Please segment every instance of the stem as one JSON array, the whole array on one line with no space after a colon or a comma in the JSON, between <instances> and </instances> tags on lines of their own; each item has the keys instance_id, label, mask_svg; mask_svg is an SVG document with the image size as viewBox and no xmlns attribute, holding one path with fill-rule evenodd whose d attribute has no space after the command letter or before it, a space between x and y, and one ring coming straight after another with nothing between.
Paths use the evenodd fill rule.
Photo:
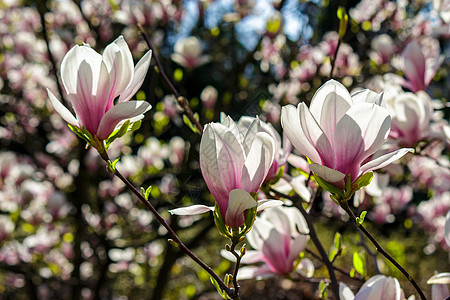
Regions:
<instances>
[{"instance_id":1,"label":"stem","mask_svg":"<svg viewBox=\"0 0 450 300\"><path fill-rule=\"evenodd\" d=\"M333 72L335 68L335 65L338 52L341 42L341 39L339 38L337 46L331 62L331 71L330 69L329 79L332 79L333 77Z\"/></svg>"},{"instance_id":2,"label":"stem","mask_svg":"<svg viewBox=\"0 0 450 300\"><path fill-rule=\"evenodd\" d=\"M188 100L180 94L172 82L166 74L163 68L153 45L149 37L145 32L141 25L138 25L139 30L140 30L143 37L149 48L152 52L152 56L157 66L159 73L166 83L173 94L177 100L178 104L182 107L186 115L189 119L195 126L197 129L197 133L201 136L203 132L203 127L201 123L195 118L193 113L188 104Z\"/></svg>"},{"instance_id":3,"label":"stem","mask_svg":"<svg viewBox=\"0 0 450 300\"><path fill-rule=\"evenodd\" d=\"M349 207L347 202L342 202L341 206L347 213L351 218L353 222L356 226L373 244L376 248L379 253L380 253L393 264L398 270L402 272L405 277L409 280L416 290L420 296L421 300L427 300L423 292L419 286L409 273L392 257L385 251L375 239L367 230L362 224L358 223L356 217L352 211Z\"/></svg>"},{"instance_id":4,"label":"stem","mask_svg":"<svg viewBox=\"0 0 450 300\"><path fill-rule=\"evenodd\" d=\"M181 249L192 259L215 279L219 285L230 297L234 297L234 290L228 287L216 273L198 257L184 244L173 230L164 219L158 212L150 202L142 196L142 195L125 177L116 169L114 173L138 198L143 204L147 206L154 215L160 224L167 230L173 241L177 243L180 249Z\"/></svg>"},{"instance_id":5,"label":"stem","mask_svg":"<svg viewBox=\"0 0 450 300\"><path fill-rule=\"evenodd\" d=\"M233 238L232 241L231 249L229 250L236 258L236 262L234 271L233 276L233 280L234 292L235 300L239 300L240 299L239 294L239 285L237 279L238 270L240 265L240 263L242 256L237 253L236 254L235 248L239 242L239 238Z\"/></svg>"},{"instance_id":6,"label":"stem","mask_svg":"<svg viewBox=\"0 0 450 300\"><path fill-rule=\"evenodd\" d=\"M307 213L301 204L303 202L299 196L295 196L291 197L287 195L283 194L271 189L271 191L284 198L291 200L301 212L307 223L310 232L309 233L311 239L319 252L323 262L324 262L328 271L331 281L331 288L337 300L339 297L339 285L336 276L334 272L334 267L331 263L326 252L323 247L319 239L315 230L313 222L310 215Z\"/></svg>"}]
</instances>

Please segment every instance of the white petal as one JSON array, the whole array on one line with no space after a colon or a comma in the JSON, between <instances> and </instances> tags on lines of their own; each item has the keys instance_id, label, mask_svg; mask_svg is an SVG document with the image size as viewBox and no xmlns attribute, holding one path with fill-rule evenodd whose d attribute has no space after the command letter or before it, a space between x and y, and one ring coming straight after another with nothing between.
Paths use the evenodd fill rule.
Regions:
<instances>
[{"instance_id":1,"label":"white petal","mask_svg":"<svg viewBox=\"0 0 450 300\"><path fill-rule=\"evenodd\" d=\"M362 166L361 167L359 175L362 175L367 172L382 168L399 159L405 155L409 152L414 152L414 149L410 148L403 148L393 152L383 155L367 163Z\"/></svg>"},{"instance_id":2,"label":"white petal","mask_svg":"<svg viewBox=\"0 0 450 300\"><path fill-rule=\"evenodd\" d=\"M259 280L271 277L274 275L270 268L266 265L261 265L263 266L257 267L250 266L241 268L240 267L237 277L238 280L254 279L255 277L258 281Z\"/></svg>"},{"instance_id":3,"label":"white petal","mask_svg":"<svg viewBox=\"0 0 450 300\"><path fill-rule=\"evenodd\" d=\"M256 192L260 187L266 177L274 158L274 153L275 151L273 138L268 134L264 132L259 132L253 142L245 162L242 172L242 178L241 185L244 190L251 192Z\"/></svg>"},{"instance_id":4,"label":"white petal","mask_svg":"<svg viewBox=\"0 0 450 300\"><path fill-rule=\"evenodd\" d=\"M98 138L102 140L107 138L112 132L117 124L121 121L125 119L129 119L137 116L144 113L150 109L151 109L151 105L147 102L143 101L129 101L120 103L112 107L103 117L100 123L97 133Z\"/></svg>"},{"instance_id":5,"label":"white petal","mask_svg":"<svg viewBox=\"0 0 450 300\"><path fill-rule=\"evenodd\" d=\"M78 122L71 112L59 101L49 89L47 89L48 94L51 102L54 108L66 122L75 126L80 127Z\"/></svg>"},{"instance_id":6,"label":"white petal","mask_svg":"<svg viewBox=\"0 0 450 300\"><path fill-rule=\"evenodd\" d=\"M191 206L178 208L168 211L173 215L182 215L180 216L196 215L201 214L207 212L214 211L214 207L210 207L203 205L193 205Z\"/></svg>"},{"instance_id":7,"label":"white petal","mask_svg":"<svg viewBox=\"0 0 450 300\"><path fill-rule=\"evenodd\" d=\"M285 133L297 151L302 155L309 157L312 161L317 162L321 161L319 156L316 150L311 143L309 143L301 128L298 109L292 105L289 105L282 107L281 118L281 124Z\"/></svg>"},{"instance_id":8,"label":"white petal","mask_svg":"<svg viewBox=\"0 0 450 300\"><path fill-rule=\"evenodd\" d=\"M432 276L427 282L427 284L450 284L450 273L448 272L444 272L446 273L439 273Z\"/></svg>"},{"instance_id":9,"label":"white petal","mask_svg":"<svg viewBox=\"0 0 450 300\"><path fill-rule=\"evenodd\" d=\"M241 264L251 264L264 261L261 252L253 250L246 250L245 254L242 258L241 260ZM236 257L230 252L226 250L222 249L220 252L221 256L232 262L236 262Z\"/></svg>"},{"instance_id":10,"label":"white petal","mask_svg":"<svg viewBox=\"0 0 450 300\"><path fill-rule=\"evenodd\" d=\"M119 102L127 101L133 97L142 85L146 76L151 61L152 51L150 50L139 60L135 67L134 72L133 79L126 89L120 94Z\"/></svg>"},{"instance_id":11,"label":"white petal","mask_svg":"<svg viewBox=\"0 0 450 300\"><path fill-rule=\"evenodd\" d=\"M308 278L309 278L313 277L315 269L314 264L309 258L303 258L300 263L297 267L296 272L297 272Z\"/></svg>"},{"instance_id":12,"label":"white petal","mask_svg":"<svg viewBox=\"0 0 450 300\"><path fill-rule=\"evenodd\" d=\"M355 296L349 287L345 284L341 282L340 281L339 288L340 300L354 300Z\"/></svg>"},{"instance_id":13,"label":"white petal","mask_svg":"<svg viewBox=\"0 0 450 300\"><path fill-rule=\"evenodd\" d=\"M449 211L446 216L445 227L445 231L444 229L445 235L445 241L448 247L449 246L450 248L450 211Z\"/></svg>"},{"instance_id":14,"label":"white petal","mask_svg":"<svg viewBox=\"0 0 450 300\"><path fill-rule=\"evenodd\" d=\"M283 201L277 200L273 200L266 199L257 201L258 203L257 213L258 212L260 212L266 209L267 209L280 206L283 205Z\"/></svg>"}]
</instances>

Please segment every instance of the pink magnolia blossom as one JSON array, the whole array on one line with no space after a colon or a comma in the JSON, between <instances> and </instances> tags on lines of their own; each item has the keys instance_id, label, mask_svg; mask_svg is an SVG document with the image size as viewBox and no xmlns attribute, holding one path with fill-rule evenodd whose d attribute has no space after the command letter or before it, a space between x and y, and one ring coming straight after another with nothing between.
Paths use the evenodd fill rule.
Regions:
<instances>
[{"instance_id":1,"label":"pink magnolia blossom","mask_svg":"<svg viewBox=\"0 0 450 300\"><path fill-rule=\"evenodd\" d=\"M448 284L450 284L450 273L446 272L447 273L440 273L436 274L430 278L427 282L427 284L431 284L432 285L431 298L433 300L437 300L446 299L450 296L450 292L448 288Z\"/></svg>"},{"instance_id":2,"label":"pink magnolia blossom","mask_svg":"<svg viewBox=\"0 0 450 300\"><path fill-rule=\"evenodd\" d=\"M397 279L396 278L388 277L381 275L375 275L368 280L362 285L360 289L356 295L354 295L350 288L343 283L340 284L340 299L343 300L401 300L405 298L403 292Z\"/></svg>"},{"instance_id":3,"label":"pink magnolia blossom","mask_svg":"<svg viewBox=\"0 0 450 300\"><path fill-rule=\"evenodd\" d=\"M389 133L391 122L391 118L387 110L383 107L382 94L377 94L369 90L360 91L351 96L344 86L333 80L329 80L317 91L312 100L309 109L305 103L300 103L297 108L291 105L283 106L281 121L283 129L295 148L303 155L307 156L313 162L309 168L317 175L339 188L344 188L348 176L350 176L352 184L365 173L381 168L400 158L413 149L401 149L381 156L373 160L369 159L384 143Z\"/></svg>"},{"instance_id":4,"label":"pink magnolia blossom","mask_svg":"<svg viewBox=\"0 0 450 300\"><path fill-rule=\"evenodd\" d=\"M443 61L443 56L436 58L426 58L420 46L416 41L412 41L407 45L402 54L403 62L402 66L402 70L407 80L404 80L403 85L404 86L414 92L425 90L428 86L434 75Z\"/></svg>"},{"instance_id":5,"label":"pink magnolia blossom","mask_svg":"<svg viewBox=\"0 0 450 300\"><path fill-rule=\"evenodd\" d=\"M87 131L101 140L107 139L119 123L125 120L133 118L142 118L144 113L150 109L151 105L144 101L128 101L136 93L144 81L151 60L151 51L147 52L134 68L132 56L124 38L121 36L105 48L103 55L99 54L88 45L74 46L65 56L61 64L61 77L64 88L74 111L75 116L48 90L49 97L55 109L65 121L74 126L80 128L85 127Z\"/></svg>"},{"instance_id":6,"label":"pink magnolia blossom","mask_svg":"<svg viewBox=\"0 0 450 300\"><path fill-rule=\"evenodd\" d=\"M247 250L241 261L242 264L250 264L262 262L263 265L256 267L251 266L240 268L238 275L239 279L246 279L262 277L273 275L286 276L290 275L294 271L298 271L310 277L314 271L314 267L312 263L309 259L303 259L298 267L295 265L300 253L304 250L309 239L309 230L305 220L301 214L296 208L280 206L269 209L263 212L260 217L257 217L252 229L246 236L249 243L255 250ZM222 251L221 255L230 260L235 260L234 256L227 251Z\"/></svg>"},{"instance_id":7,"label":"pink magnolia blossom","mask_svg":"<svg viewBox=\"0 0 450 300\"><path fill-rule=\"evenodd\" d=\"M432 102L431 98L424 91L419 91L415 94L411 93L402 93L386 102L389 111L392 117L392 125L390 135L393 138L401 145L410 147L413 146L422 139L427 137L428 132L433 111Z\"/></svg>"},{"instance_id":8,"label":"pink magnolia blossom","mask_svg":"<svg viewBox=\"0 0 450 300\"><path fill-rule=\"evenodd\" d=\"M274 140L267 132L258 132L260 120L255 118L245 133L241 132L235 122L228 116L222 115L221 123L210 123L205 126L200 146L200 167L205 181L218 206L225 224L233 228L237 228L244 224L245 216L245 211L259 204L258 211L274 205L280 205L281 201L270 201L264 200L257 202L250 194L258 191L268 173L274 158ZM194 205L189 207L175 209L169 212L179 215L192 215L207 212L215 208L202 205Z\"/></svg>"},{"instance_id":9,"label":"pink magnolia blossom","mask_svg":"<svg viewBox=\"0 0 450 300\"><path fill-rule=\"evenodd\" d=\"M171 56L172 60L179 64L188 69L193 69L200 66L205 64L210 61L210 57L207 55L202 55L202 46L200 40L196 37L192 36L185 39L181 39L176 43L174 48L175 52Z\"/></svg>"}]
</instances>

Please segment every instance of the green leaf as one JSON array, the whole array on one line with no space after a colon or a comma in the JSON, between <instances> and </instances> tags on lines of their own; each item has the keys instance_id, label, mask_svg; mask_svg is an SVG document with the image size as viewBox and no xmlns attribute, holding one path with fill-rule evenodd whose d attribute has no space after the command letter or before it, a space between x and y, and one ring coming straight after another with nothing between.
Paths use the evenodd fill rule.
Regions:
<instances>
[{"instance_id":1,"label":"green leaf","mask_svg":"<svg viewBox=\"0 0 450 300\"><path fill-rule=\"evenodd\" d=\"M342 190L341 190L332 184L333 183L328 182L320 177L316 175L314 177L320 186L325 190L330 192L330 193L338 196L337 199L341 199L343 198L343 194Z\"/></svg>"},{"instance_id":2,"label":"green leaf","mask_svg":"<svg viewBox=\"0 0 450 300\"><path fill-rule=\"evenodd\" d=\"M183 119L184 123L191 129L191 132L192 130L195 134L197 131L196 127L192 124L192 123L189 118L185 115L183 115Z\"/></svg>"},{"instance_id":3,"label":"green leaf","mask_svg":"<svg viewBox=\"0 0 450 300\"><path fill-rule=\"evenodd\" d=\"M130 126L130 120L125 121L120 128L114 131L111 134L106 140L106 144L105 148L107 149L111 144L112 142L121 137L127 133Z\"/></svg>"},{"instance_id":4,"label":"green leaf","mask_svg":"<svg viewBox=\"0 0 450 300\"><path fill-rule=\"evenodd\" d=\"M322 299L327 299L327 290L328 284L326 282L322 281L320 281L319 287L320 295Z\"/></svg>"},{"instance_id":5,"label":"green leaf","mask_svg":"<svg viewBox=\"0 0 450 300\"><path fill-rule=\"evenodd\" d=\"M342 236L341 235L339 232L336 232L334 239L334 243L335 249L340 249L341 245Z\"/></svg>"},{"instance_id":6,"label":"green leaf","mask_svg":"<svg viewBox=\"0 0 450 300\"><path fill-rule=\"evenodd\" d=\"M217 281L211 276L210 275L210 279L212 283L215 287L218 292L223 299L229 299L229 298L224 291L223 292L219 285Z\"/></svg>"},{"instance_id":7,"label":"green leaf","mask_svg":"<svg viewBox=\"0 0 450 300\"><path fill-rule=\"evenodd\" d=\"M337 16L340 21L339 30L339 38L342 39L346 33L348 21L348 16L344 7L339 7L338 11L337 12Z\"/></svg>"},{"instance_id":8,"label":"green leaf","mask_svg":"<svg viewBox=\"0 0 450 300\"><path fill-rule=\"evenodd\" d=\"M216 226L218 229L220 234L225 237L230 238L234 237L232 235L232 234L228 228L228 226L226 226L221 215L219 207L216 202L215 207L213 214L214 219Z\"/></svg>"},{"instance_id":9,"label":"green leaf","mask_svg":"<svg viewBox=\"0 0 450 300\"><path fill-rule=\"evenodd\" d=\"M113 174L117 173L116 172L116 165L120 158L120 157L118 158L112 162L109 159L107 163L108 165L108 171Z\"/></svg>"},{"instance_id":10,"label":"green leaf","mask_svg":"<svg viewBox=\"0 0 450 300\"><path fill-rule=\"evenodd\" d=\"M150 186L145 190L142 186L141 189L141 193L147 201L152 190L152 186Z\"/></svg>"},{"instance_id":11,"label":"green leaf","mask_svg":"<svg viewBox=\"0 0 450 300\"><path fill-rule=\"evenodd\" d=\"M363 276L365 276L365 267L364 258L364 254L359 254L356 252L354 252L353 255L353 265L356 271Z\"/></svg>"},{"instance_id":12,"label":"green leaf","mask_svg":"<svg viewBox=\"0 0 450 300\"><path fill-rule=\"evenodd\" d=\"M365 186L369 185L373 177L373 172L368 172L361 176L355 183L356 187L357 187L355 191L360 189Z\"/></svg>"},{"instance_id":13,"label":"green leaf","mask_svg":"<svg viewBox=\"0 0 450 300\"><path fill-rule=\"evenodd\" d=\"M357 217L357 221L358 225L362 225L364 221L365 217L367 213L367 211L363 211L360 215L360 217Z\"/></svg>"}]
</instances>

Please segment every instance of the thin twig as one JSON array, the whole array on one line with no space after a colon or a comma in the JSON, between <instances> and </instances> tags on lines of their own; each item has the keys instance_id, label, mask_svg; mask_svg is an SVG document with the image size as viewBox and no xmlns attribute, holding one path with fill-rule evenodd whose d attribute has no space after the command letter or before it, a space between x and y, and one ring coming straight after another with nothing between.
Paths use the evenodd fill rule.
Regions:
<instances>
[{"instance_id":1,"label":"thin twig","mask_svg":"<svg viewBox=\"0 0 450 300\"><path fill-rule=\"evenodd\" d=\"M315 230L313 222L310 215L307 213L301 204L303 200L297 195L292 197L288 195L283 194L272 189L271 190L272 192L281 197L291 200L294 204L299 209L306 221L308 226L311 239L319 252L321 257L327 268L331 281L331 288L337 300L339 297L339 285L336 276L334 272L334 267L331 263L326 252L323 247L319 239Z\"/></svg>"},{"instance_id":2,"label":"thin twig","mask_svg":"<svg viewBox=\"0 0 450 300\"><path fill-rule=\"evenodd\" d=\"M381 274L381 272L378 265L377 258L377 253L372 252L368 246L365 242L363 233L360 231L358 231L358 232L360 236L360 243L359 243L373 259L376 272L379 274Z\"/></svg>"},{"instance_id":3,"label":"thin twig","mask_svg":"<svg viewBox=\"0 0 450 300\"><path fill-rule=\"evenodd\" d=\"M365 236L369 239L376 248L379 253L380 253L394 265L411 283L419 294L422 300L427 300L423 292L419 286L409 273L392 257L387 253L375 239L367 230L363 225L358 222L355 216L352 211L349 207L347 202L341 203L341 207L345 210L359 230L363 232Z\"/></svg>"},{"instance_id":4,"label":"thin twig","mask_svg":"<svg viewBox=\"0 0 450 300\"><path fill-rule=\"evenodd\" d=\"M203 132L203 127L201 123L195 118L193 113L189 106L187 99L180 94L171 81L165 72L162 66L156 51L149 37L144 30L141 25L137 25L147 45L152 52L152 57L157 65L158 71L161 76L164 80L175 97L179 105L180 105L191 122L193 124L196 126L197 130L196 132L201 136Z\"/></svg>"},{"instance_id":5,"label":"thin twig","mask_svg":"<svg viewBox=\"0 0 450 300\"><path fill-rule=\"evenodd\" d=\"M329 79L332 79L333 77L333 72L335 68L335 65L338 52L341 42L341 39L339 38L337 46L332 59L331 64L331 68L329 76Z\"/></svg>"},{"instance_id":6,"label":"thin twig","mask_svg":"<svg viewBox=\"0 0 450 300\"><path fill-rule=\"evenodd\" d=\"M215 272L205 263L190 250L182 241L149 201L143 197L143 195L115 168L114 174L134 193L143 204L147 206L156 218L161 225L166 229L173 240L185 253L206 271L216 280L222 290L224 290L230 297L234 298L234 289L229 288ZM109 160L106 153L102 153L102 157L104 158L107 163Z\"/></svg>"},{"instance_id":7,"label":"thin twig","mask_svg":"<svg viewBox=\"0 0 450 300\"><path fill-rule=\"evenodd\" d=\"M64 100L64 95L61 83L57 75L57 69L55 60L50 48L50 43L48 35L46 28L45 15L44 17L45 12L43 7L39 7L38 9L40 16L41 23L43 36L45 43L46 43L47 53L52 66L53 73L56 78L56 82L59 94L60 94L61 100Z\"/></svg>"},{"instance_id":8,"label":"thin twig","mask_svg":"<svg viewBox=\"0 0 450 300\"><path fill-rule=\"evenodd\" d=\"M240 299L239 292L239 285L237 279L238 270L240 266L240 263L242 256L235 251L235 248L239 242L239 239L233 239L230 251L235 257L236 259L235 268L233 274L233 283L234 289L235 299L238 300Z\"/></svg>"}]
</instances>

